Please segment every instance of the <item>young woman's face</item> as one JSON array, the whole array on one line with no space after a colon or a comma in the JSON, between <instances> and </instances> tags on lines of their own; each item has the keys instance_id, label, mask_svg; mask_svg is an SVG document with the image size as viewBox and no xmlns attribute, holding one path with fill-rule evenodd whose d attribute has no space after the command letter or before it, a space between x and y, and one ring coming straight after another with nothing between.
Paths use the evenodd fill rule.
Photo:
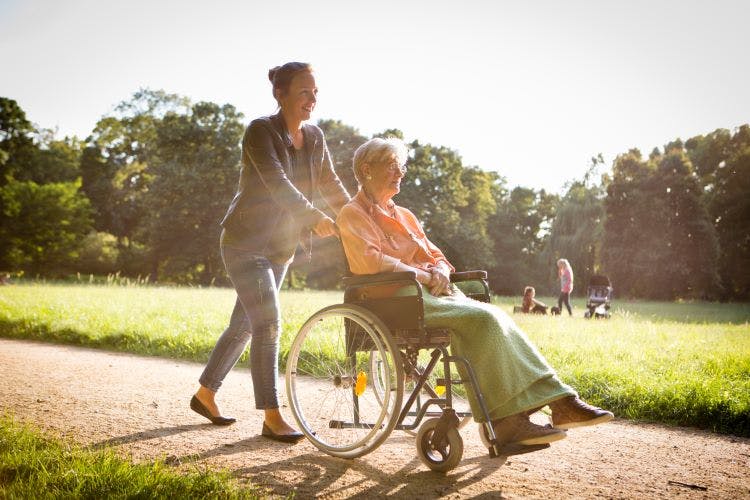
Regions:
<instances>
[{"instance_id":1,"label":"young woman's face","mask_svg":"<svg viewBox=\"0 0 750 500\"><path fill-rule=\"evenodd\" d=\"M296 74L292 79L289 87L286 92L282 92L279 98L280 106L285 115L295 120L304 121L310 119L312 113L315 107L317 100L318 89L316 85L315 79L312 73L305 71Z\"/></svg>"}]
</instances>

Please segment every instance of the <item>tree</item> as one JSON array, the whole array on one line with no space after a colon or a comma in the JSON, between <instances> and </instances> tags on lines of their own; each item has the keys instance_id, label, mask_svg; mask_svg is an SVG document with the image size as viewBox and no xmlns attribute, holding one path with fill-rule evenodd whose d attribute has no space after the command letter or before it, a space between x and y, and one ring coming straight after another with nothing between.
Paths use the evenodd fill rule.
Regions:
<instances>
[{"instance_id":1,"label":"tree","mask_svg":"<svg viewBox=\"0 0 750 500\"><path fill-rule=\"evenodd\" d=\"M220 106L213 103L201 102L194 105L187 114L168 113L156 126L157 135L148 167L151 178L148 191L143 195L143 206L149 215L144 221L144 236L150 247L152 258L152 274L194 280L207 284L224 273L217 245L221 229L219 223L236 189L239 167L239 144L243 132L242 115L231 105Z\"/></svg>"},{"instance_id":2,"label":"tree","mask_svg":"<svg viewBox=\"0 0 750 500\"><path fill-rule=\"evenodd\" d=\"M0 228L0 260L5 269L21 269L31 274L60 275L74 266L83 237L91 230L91 211L88 199L79 191L80 183L51 183L40 185L32 181L13 181L0 188L0 203L3 208L2 215L4 222Z\"/></svg>"},{"instance_id":3,"label":"tree","mask_svg":"<svg viewBox=\"0 0 750 500\"><path fill-rule=\"evenodd\" d=\"M533 189L520 186L515 187L508 193L502 182L496 191L496 213L490 218L488 230L494 245L495 266L491 268L491 285L494 291L508 295L520 294L524 286L530 285L537 286L548 281L547 265L541 261L540 255L545 245L549 228L557 207L559 197L543 190L537 191Z\"/></svg>"},{"instance_id":4,"label":"tree","mask_svg":"<svg viewBox=\"0 0 750 500\"><path fill-rule=\"evenodd\" d=\"M148 214L144 199L153 176L149 171L149 164L155 152L158 125L168 113L185 114L190 110L189 100L175 94L169 94L161 90L139 89L130 99L119 103L112 115L103 117L96 125L91 135L87 139L87 146L82 154L80 167L84 190L91 199L95 210L97 230L113 234L118 241L121 268L132 274L144 274L150 272L142 257L149 243L145 238L145 226Z\"/></svg>"},{"instance_id":5,"label":"tree","mask_svg":"<svg viewBox=\"0 0 750 500\"><path fill-rule=\"evenodd\" d=\"M117 172L117 167L115 163L107 160L99 148L91 145L83 149L79 166L82 182L82 190L89 199L94 210L94 225L97 230L109 233L118 233L115 223L117 215L113 202L116 198L115 176Z\"/></svg>"},{"instance_id":6,"label":"tree","mask_svg":"<svg viewBox=\"0 0 750 500\"><path fill-rule=\"evenodd\" d=\"M716 295L718 288L718 276L716 270L717 239L701 195L701 187L681 144L673 143L665 154L652 154L649 162L642 162L639 152L633 151L616 159L606 202L607 219L605 223L605 266L614 279L614 286L628 295L660 299L672 299L678 297L692 297L709 298Z\"/></svg>"},{"instance_id":7,"label":"tree","mask_svg":"<svg viewBox=\"0 0 750 500\"><path fill-rule=\"evenodd\" d=\"M661 244L660 225L652 223L655 214L662 213L665 208L660 207L661 200L653 185L654 165L643 161L639 150L631 149L628 153L618 156L614 161L611 180L607 188L605 203L606 218L602 256L603 267L621 296L646 296L651 293L651 287L648 281L651 275L658 271L656 257L660 254Z\"/></svg>"},{"instance_id":8,"label":"tree","mask_svg":"<svg viewBox=\"0 0 750 500\"><path fill-rule=\"evenodd\" d=\"M411 210L423 224L428 237L445 253L447 258L459 269L485 268L494 264L491 240L487 232L487 221L496 209L493 193L495 177L477 168L465 168L456 152L443 146L422 145L416 140L409 145L411 149L407 175L402 181L400 194L396 196L395 201Z\"/></svg>"},{"instance_id":9,"label":"tree","mask_svg":"<svg viewBox=\"0 0 750 500\"><path fill-rule=\"evenodd\" d=\"M601 272L601 250L604 231L604 221L605 213L604 204L606 176L601 176L601 184L595 184L595 178L604 162L603 156L600 154L591 158L591 164L581 180L576 180L569 183L566 193L559 202L543 254L544 268L548 270L550 282L557 285L557 270L556 261L560 258L565 258L572 264L577 282L583 285L575 288L580 293L585 292L587 284L592 276Z\"/></svg>"},{"instance_id":10,"label":"tree","mask_svg":"<svg viewBox=\"0 0 750 500\"><path fill-rule=\"evenodd\" d=\"M19 167L18 158L26 156L33 147L32 135L35 131L32 125L27 119L25 113L20 107L15 100L0 96L0 186L6 184L16 174Z\"/></svg>"},{"instance_id":11,"label":"tree","mask_svg":"<svg viewBox=\"0 0 750 500\"><path fill-rule=\"evenodd\" d=\"M79 168L81 149L81 142L76 138L65 138L61 140L55 139L53 131L43 130L37 133L32 147L26 148L24 153L15 157L14 178L20 181L33 181L39 184L75 181L80 175Z\"/></svg>"},{"instance_id":12,"label":"tree","mask_svg":"<svg viewBox=\"0 0 750 500\"><path fill-rule=\"evenodd\" d=\"M147 168L156 146L158 125L167 113L188 113L190 100L175 94L169 94L161 90L139 89L131 98L118 104L114 113L99 120L92 134L87 140L90 150L85 158L86 162L87 189L92 187L92 179L97 179L97 185L109 196L105 200L99 196L91 197L104 204L94 206L103 218L111 220L112 227L103 229L116 235L126 245L134 236L144 215L141 199L148 188L151 178ZM101 188L104 181L112 184L112 190Z\"/></svg>"},{"instance_id":13,"label":"tree","mask_svg":"<svg viewBox=\"0 0 750 500\"><path fill-rule=\"evenodd\" d=\"M718 129L713 132L704 136L702 135L696 136L687 140L685 144L685 148L696 173L700 180L703 187L711 191L716 180L716 174L723 162L725 162L728 156L728 149L731 138L730 130L722 129Z\"/></svg>"},{"instance_id":14,"label":"tree","mask_svg":"<svg viewBox=\"0 0 750 500\"><path fill-rule=\"evenodd\" d=\"M357 184L353 174L352 163L355 150L366 141L368 137L362 136L356 128L344 124L338 120L320 120L317 125L323 130L335 170L348 192L353 195L357 190Z\"/></svg>"},{"instance_id":15,"label":"tree","mask_svg":"<svg viewBox=\"0 0 750 500\"><path fill-rule=\"evenodd\" d=\"M719 279L717 270L718 242L714 228L702 197L702 189L688 157L682 149L671 149L660 159L656 172L658 185L665 197L666 210L662 215L664 221L663 234L668 250L663 256L660 267L661 289L671 289L671 297L683 296L706 299L715 298L719 289Z\"/></svg>"},{"instance_id":16,"label":"tree","mask_svg":"<svg viewBox=\"0 0 750 500\"><path fill-rule=\"evenodd\" d=\"M78 176L78 166L80 151L80 142L75 138L56 139L52 130L38 130L27 120L24 112L14 100L0 96L0 186L14 179L18 181L33 181L38 184L74 181Z\"/></svg>"},{"instance_id":17,"label":"tree","mask_svg":"<svg viewBox=\"0 0 750 500\"><path fill-rule=\"evenodd\" d=\"M0 97L0 235L0 268L26 271L34 273L56 273L72 265L82 237L90 228L89 203L79 191L78 172L79 142L75 139L56 140L50 130L37 131L14 100Z\"/></svg>"},{"instance_id":18,"label":"tree","mask_svg":"<svg viewBox=\"0 0 750 500\"><path fill-rule=\"evenodd\" d=\"M739 127L726 144L726 159L717 166L714 177L714 187L709 198L709 208L716 230L720 245L719 270L725 298L744 300L750 299L750 126L744 125ZM724 139L723 134L719 140L723 143Z\"/></svg>"},{"instance_id":19,"label":"tree","mask_svg":"<svg viewBox=\"0 0 750 500\"><path fill-rule=\"evenodd\" d=\"M571 184L561 201L552 225L545 255L545 269L549 270L551 279L555 282L557 277L555 264L558 258L565 258L570 262L575 274L577 282L582 285L576 288L580 291L585 291L585 284L589 282L592 275L599 273L600 254L604 223L604 206L602 189L598 186L587 186L585 182L578 181Z\"/></svg>"}]
</instances>

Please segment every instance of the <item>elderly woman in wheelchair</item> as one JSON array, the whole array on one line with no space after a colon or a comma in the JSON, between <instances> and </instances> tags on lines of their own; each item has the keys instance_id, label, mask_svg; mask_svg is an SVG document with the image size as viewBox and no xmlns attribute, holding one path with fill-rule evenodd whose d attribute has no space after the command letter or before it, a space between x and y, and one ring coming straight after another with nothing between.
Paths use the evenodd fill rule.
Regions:
<instances>
[{"instance_id":1,"label":"elderly woman in wheelchair","mask_svg":"<svg viewBox=\"0 0 750 500\"><path fill-rule=\"evenodd\" d=\"M492 457L535 451L566 437L566 429L598 424L611 420L614 414L583 402L572 388L563 383L533 344L508 315L490 304L485 272L457 273L439 249L429 241L415 215L392 201L406 172L407 149L401 140L375 138L358 147L352 164L360 189L354 198L342 209L336 221L353 278L346 279L345 303L322 310L305 323L292 347L287 368L287 384L292 410L304 433L322 450L339 457L357 457L377 447L393 429L412 430L429 412L427 407L434 404L441 408L440 418L427 419L417 433L417 449L421 460L434 470L445 471L457 466L463 447L458 431L461 416L471 415L480 425L481 436ZM455 412L452 401L454 384L463 384L472 413ZM551 411L551 425L537 425L529 416L547 405ZM460 286L464 280L479 282L484 290L465 294ZM317 398L310 408L303 408L301 393L315 392ZM433 349L427 367L420 366L420 349ZM340 348L342 362L334 362L337 347L322 347L321 337ZM414 390L402 407L403 384L411 384ZM460 379L451 374L451 362L456 366ZM441 361L443 374L432 374ZM414 417L414 424L405 424L407 415ZM317 364L318 377L301 376L314 372ZM425 404L420 403L422 393L429 397ZM340 323L342 335L333 334Z\"/></svg>"}]
</instances>

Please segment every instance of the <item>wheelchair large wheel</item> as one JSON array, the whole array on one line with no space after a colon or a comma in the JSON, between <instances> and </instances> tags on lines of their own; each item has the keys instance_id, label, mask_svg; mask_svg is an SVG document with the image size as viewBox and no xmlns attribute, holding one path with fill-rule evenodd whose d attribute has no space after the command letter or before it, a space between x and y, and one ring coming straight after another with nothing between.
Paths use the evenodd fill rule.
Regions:
<instances>
[{"instance_id":1,"label":"wheelchair large wheel","mask_svg":"<svg viewBox=\"0 0 750 500\"><path fill-rule=\"evenodd\" d=\"M384 399L385 388L385 384L382 379L384 374L381 368L384 364L377 351L370 352L370 372L374 375L372 379L372 387L381 404ZM419 401L422 402L428 399L440 397L436 392L438 375L437 370L433 370L426 382L427 387L423 387L421 392ZM416 379L422 374L418 372L414 373L408 373L404 371L404 403L413 392L416 385ZM453 406L455 410L466 413L470 413L470 407L467 399L453 392ZM438 416L443 412L433 405L425 415L429 417ZM465 427L473 418L469 415L460 418L458 429ZM408 415L401 424L405 425L413 425L416 417ZM417 430L403 429L408 434L413 435L417 435ZM415 411L417 405L413 405L410 411ZM424 370L421 366L417 369Z\"/></svg>"},{"instance_id":2,"label":"wheelchair large wheel","mask_svg":"<svg viewBox=\"0 0 750 500\"><path fill-rule=\"evenodd\" d=\"M439 418L433 418L427 420L421 425L416 438L416 444L418 456L423 463L433 471L442 472L446 472L456 467L459 463L462 457L463 451L463 441L457 429L454 427L449 428L443 439L439 441L435 439L435 430L440 420Z\"/></svg>"},{"instance_id":3,"label":"wheelchair large wheel","mask_svg":"<svg viewBox=\"0 0 750 500\"><path fill-rule=\"evenodd\" d=\"M354 458L366 454L379 446L395 428L403 397L403 373L399 355L388 329L373 313L361 307L349 304L339 304L322 309L307 320L298 333L291 347L287 363L286 382L290 408L301 430L316 447L331 455L344 458ZM385 388L383 395L379 397L372 388L369 358L373 350L384 362L381 367L383 373L378 375Z\"/></svg>"}]
</instances>

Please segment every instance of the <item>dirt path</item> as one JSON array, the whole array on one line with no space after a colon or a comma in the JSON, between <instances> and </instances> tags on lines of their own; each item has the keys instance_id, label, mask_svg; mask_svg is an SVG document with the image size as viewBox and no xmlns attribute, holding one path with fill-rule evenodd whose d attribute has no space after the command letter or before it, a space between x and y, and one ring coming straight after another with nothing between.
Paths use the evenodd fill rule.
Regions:
<instances>
[{"instance_id":1,"label":"dirt path","mask_svg":"<svg viewBox=\"0 0 750 500\"><path fill-rule=\"evenodd\" d=\"M634 424L620 419L599 427L570 431L568 438L543 451L511 458L504 464L488 457L473 423L461 431L466 449L460 466L445 476L429 471L417 458L413 438L397 431L377 450L357 460L337 459L323 454L306 441L292 447L260 438L261 414L252 408L250 371L238 367L229 375L220 394L224 412L239 418L238 423L226 428L213 426L187 408L203 365L158 358L149 358L71 347L0 339L0 413L8 412L43 429L69 437L88 445L111 445L137 461L176 456L182 468L227 468L239 477L267 488L273 496L296 492L296 498L372 498L390 495L406 498L654 498L676 497L697 498L750 498L750 439L716 435L702 431L648 424Z\"/></svg>"}]
</instances>

